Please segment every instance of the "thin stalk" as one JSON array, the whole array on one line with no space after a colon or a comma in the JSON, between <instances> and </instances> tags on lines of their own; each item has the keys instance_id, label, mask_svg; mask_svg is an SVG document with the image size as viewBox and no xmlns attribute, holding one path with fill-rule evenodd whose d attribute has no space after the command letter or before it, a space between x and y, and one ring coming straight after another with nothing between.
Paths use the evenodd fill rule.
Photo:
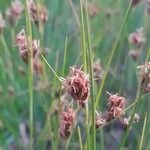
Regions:
<instances>
[{"instance_id":1,"label":"thin stalk","mask_svg":"<svg viewBox=\"0 0 150 150\"><path fill-rule=\"evenodd\" d=\"M29 60L28 71L28 77L29 93L29 116L30 120L29 118L30 122L30 150L33 150L33 59L32 44L32 35L31 24L30 13L28 5L28 0L26 0L26 21L27 37L28 37L30 38L27 38L28 46L28 56Z\"/></svg>"},{"instance_id":2,"label":"thin stalk","mask_svg":"<svg viewBox=\"0 0 150 150\"><path fill-rule=\"evenodd\" d=\"M116 40L111 53L110 56L110 57L106 66L106 69L102 80L101 85L98 91L98 93L96 99L96 108L98 106L102 92L104 86L107 76L110 66L110 65L112 61L112 59L114 55L118 45L120 37L121 37L123 30L125 26L126 21L130 13L131 7L131 1L130 3L123 19L123 21L120 29Z\"/></svg>"},{"instance_id":3,"label":"thin stalk","mask_svg":"<svg viewBox=\"0 0 150 150\"><path fill-rule=\"evenodd\" d=\"M121 150L126 140L130 130L130 128L133 122L134 118L134 116L140 104L140 100L142 96L142 93L140 83L138 84L138 88L136 96L136 102L135 100L136 104L136 106L135 104L133 110L130 121L129 120L129 124L123 137L119 146L119 150Z\"/></svg>"},{"instance_id":4,"label":"thin stalk","mask_svg":"<svg viewBox=\"0 0 150 150\"><path fill-rule=\"evenodd\" d=\"M68 49L67 45L68 47L68 39L66 35L65 45L64 54L63 66L62 71L62 77L64 75L66 63L67 49Z\"/></svg>"},{"instance_id":5,"label":"thin stalk","mask_svg":"<svg viewBox=\"0 0 150 150\"><path fill-rule=\"evenodd\" d=\"M83 6L83 0L80 0L80 13L81 17L80 15L81 19L81 24L80 28L82 37L81 40L82 49L83 53L82 55L83 59L83 66L85 73L87 70L86 65L87 67L86 53L86 49L85 34L85 26L84 21Z\"/></svg>"},{"instance_id":6,"label":"thin stalk","mask_svg":"<svg viewBox=\"0 0 150 150\"><path fill-rule=\"evenodd\" d=\"M62 82L58 75L57 74L50 65L43 55L41 55L41 56L50 69L58 80L61 82Z\"/></svg>"},{"instance_id":7,"label":"thin stalk","mask_svg":"<svg viewBox=\"0 0 150 150\"><path fill-rule=\"evenodd\" d=\"M78 125L78 134L80 146L80 150L83 150L82 138L81 137L80 127Z\"/></svg>"},{"instance_id":8,"label":"thin stalk","mask_svg":"<svg viewBox=\"0 0 150 150\"><path fill-rule=\"evenodd\" d=\"M69 0L69 3L73 12L73 14L76 20L78 26L80 27L80 23L79 18L77 14L76 10L73 4L72 0Z\"/></svg>"},{"instance_id":9,"label":"thin stalk","mask_svg":"<svg viewBox=\"0 0 150 150\"><path fill-rule=\"evenodd\" d=\"M144 138L146 126L147 118L147 114L145 114L144 123L142 133L142 135L140 139L140 143L139 150L142 150Z\"/></svg>"},{"instance_id":10,"label":"thin stalk","mask_svg":"<svg viewBox=\"0 0 150 150\"><path fill-rule=\"evenodd\" d=\"M87 27L87 31L88 47L88 60L90 75L90 84L91 82L90 87L90 93L92 104L92 137L91 142L92 140L91 146L92 150L95 150L96 148L96 141L95 137L96 139L95 126L95 104L93 91L94 91L93 75L92 62L92 56L91 52L92 54L91 42L90 27L90 22L88 14L87 1L88 0L85 0L86 6L86 15Z\"/></svg>"}]
</instances>

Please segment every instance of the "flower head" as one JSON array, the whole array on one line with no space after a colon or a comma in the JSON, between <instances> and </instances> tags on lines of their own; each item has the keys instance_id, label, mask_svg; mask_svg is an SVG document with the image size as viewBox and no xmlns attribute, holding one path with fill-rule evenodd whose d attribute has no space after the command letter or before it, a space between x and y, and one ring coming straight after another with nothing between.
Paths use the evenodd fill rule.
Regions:
<instances>
[{"instance_id":1,"label":"flower head","mask_svg":"<svg viewBox=\"0 0 150 150\"><path fill-rule=\"evenodd\" d=\"M2 14L0 12L0 35L2 33L5 26L5 20L3 18Z\"/></svg>"},{"instance_id":2,"label":"flower head","mask_svg":"<svg viewBox=\"0 0 150 150\"><path fill-rule=\"evenodd\" d=\"M121 115L121 113L122 115L124 110L125 104L125 98L117 95L118 94L113 94L115 95L110 95L109 99L108 100L108 105L107 103L108 107L108 108L105 115L105 118L107 122L112 120L114 118Z\"/></svg>"},{"instance_id":3,"label":"flower head","mask_svg":"<svg viewBox=\"0 0 150 150\"><path fill-rule=\"evenodd\" d=\"M141 79L141 85L144 90L144 92L150 92L150 62L148 62L148 63L141 66L138 66L140 79Z\"/></svg>"},{"instance_id":4,"label":"flower head","mask_svg":"<svg viewBox=\"0 0 150 150\"><path fill-rule=\"evenodd\" d=\"M62 138L67 139L68 139L71 133L73 126L75 118L75 114L73 109L69 108L68 108L66 112L65 111L61 113L60 124L59 133Z\"/></svg>"},{"instance_id":5,"label":"flower head","mask_svg":"<svg viewBox=\"0 0 150 150\"><path fill-rule=\"evenodd\" d=\"M139 28L141 29L137 29L136 32L131 33L129 36L129 43L134 45L138 47L140 47L144 44L142 43L145 43L145 40L143 32L143 28Z\"/></svg>"},{"instance_id":6,"label":"flower head","mask_svg":"<svg viewBox=\"0 0 150 150\"><path fill-rule=\"evenodd\" d=\"M76 69L78 68L71 67L70 71L70 75L65 79L63 81L63 85L64 91L70 95L80 106L84 107L86 103L89 96L89 80L87 76L81 69Z\"/></svg>"},{"instance_id":7,"label":"flower head","mask_svg":"<svg viewBox=\"0 0 150 150\"><path fill-rule=\"evenodd\" d=\"M14 1L11 3L11 4L10 8L7 9L6 14L8 18L10 23L13 24L17 22L15 21L18 21L24 8L23 4L18 0Z\"/></svg>"},{"instance_id":8,"label":"flower head","mask_svg":"<svg viewBox=\"0 0 150 150\"><path fill-rule=\"evenodd\" d=\"M105 125L106 121L106 120L102 118L100 114L97 112L96 113L96 121L95 119L96 129L97 129Z\"/></svg>"},{"instance_id":9,"label":"flower head","mask_svg":"<svg viewBox=\"0 0 150 150\"><path fill-rule=\"evenodd\" d=\"M47 22L48 18L48 12L47 8L43 5L36 5L33 0L29 0L29 7L32 21L36 23L38 26L39 24L40 23L45 24Z\"/></svg>"},{"instance_id":10,"label":"flower head","mask_svg":"<svg viewBox=\"0 0 150 150\"><path fill-rule=\"evenodd\" d=\"M131 0L132 2L131 1L131 6L134 6L138 4L141 0Z\"/></svg>"},{"instance_id":11,"label":"flower head","mask_svg":"<svg viewBox=\"0 0 150 150\"><path fill-rule=\"evenodd\" d=\"M93 75L96 81L100 81L103 77L103 70L100 63L100 60L99 59L95 61L93 65Z\"/></svg>"},{"instance_id":12,"label":"flower head","mask_svg":"<svg viewBox=\"0 0 150 150\"><path fill-rule=\"evenodd\" d=\"M28 63L28 47L27 38L26 34L24 30L23 30L17 35L16 39L16 43L19 48L19 51L21 56L25 63ZM34 39L32 42L32 44L33 58L35 58L37 56L39 48L40 45L39 40Z\"/></svg>"}]
</instances>

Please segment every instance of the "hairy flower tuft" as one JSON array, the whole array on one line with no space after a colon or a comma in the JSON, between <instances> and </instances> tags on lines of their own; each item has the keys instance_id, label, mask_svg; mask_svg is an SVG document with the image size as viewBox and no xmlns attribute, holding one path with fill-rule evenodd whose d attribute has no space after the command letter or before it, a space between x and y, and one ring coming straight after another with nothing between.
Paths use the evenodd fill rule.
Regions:
<instances>
[{"instance_id":1,"label":"hairy flower tuft","mask_svg":"<svg viewBox=\"0 0 150 150\"><path fill-rule=\"evenodd\" d=\"M8 18L10 23L12 24L16 23L19 19L21 15L23 10L24 10L24 7L22 3L18 0L14 1L12 1L11 4L10 9L9 7L6 11L6 14Z\"/></svg>"},{"instance_id":2,"label":"hairy flower tuft","mask_svg":"<svg viewBox=\"0 0 150 150\"><path fill-rule=\"evenodd\" d=\"M125 98L117 95L118 94L113 94L115 95L110 95L109 99L108 100L108 105L107 103L108 107L108 108L105 115L105 118L107 122L112 120L114 118L121 115L122 114L123 114L125 106Z\"/></svg>"},{"instance_id":3,"label":"hairy flower tuft","mask_svg":"<svg viewBox=\"0 0 150 150\"><path fill-rule=\"evenodd\" d=\"M59 133L62 138L67 139L68 139L70 135L73 128L73 126L75 119L75 113L73 109L72 108L68 108L66 112L65 111L61 113L60 124Z\"/></svg>"},{"instance_id":4,"label":"hairy flower tuft","mask_svg":"<svg viewBox=\"0 0 150 150\"><path fill-rule=\"evenodd\" d=\"M16 39L16 43L19 48L20 55L25 63L28 63L28 47L27 38L26 34L24 30L23 30L17 35ZM39 48L40 45L39 40L34 39L32 42L32 44L33 58L35 58L37 56Z\"/></svg>"},{"instance_id":5,"label":"hairy flower tuft","mask_svg":"<svg viewBox=\"0 0 150 150\"><path fill-rule=\"evenodd\" d=\"M85 107L85 105L87 102L89 95L89 81L88 76L80 69L76 69L78 68L71 67L70 69L70 73L68 77L67 78L63 80L63 87L64 91L70 95L80 106Z\"/></svg>"}]
</instances>

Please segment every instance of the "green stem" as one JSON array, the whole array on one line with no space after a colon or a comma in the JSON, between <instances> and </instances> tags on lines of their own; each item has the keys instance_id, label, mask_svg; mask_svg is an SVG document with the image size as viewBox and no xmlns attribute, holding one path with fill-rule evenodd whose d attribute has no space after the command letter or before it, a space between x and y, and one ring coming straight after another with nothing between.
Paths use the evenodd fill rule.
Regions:
<instances>
[{"instance_id":1,"label":"green stem","mask_svg":"<svg viewBox=\"0 0 150 150\"><path fill-rule=\"evenodd\" d=\"M145 114L144 123L142 133L142 135L140 139L140 143L139 150L143 150L142 149L144 138L145 132L147 119L147 114Z\"/></svg>"},{"instance_id":2,"label":"green stem","mask_svg":"<svg viewBox=\"0 0 150 150\"><path fill-rule=\"evenodd\" d=\"M29 9L28 4L28 0L26 0L26 21L27 37L28 37L30 38L27 38L28 46L28 56L29 60L28 71L28 81L29 83L28 82L29 88L29 110L30 126L30 150L33 150L33 59L32 44L32 37L31 22Z\"/></svg>"},{"instance_id":3,"label":"green stem","mask_svg":"<svg viewBox=\"0 0 150 150\"><path fill-rule=\"evenodd\" d=\"M107 76L110 66L110 65L112 61L112 59L114 55L116 50L121 36L124 28L125 26L126 21L129 15L131 8L131 1L130 3L123 19L123 21L119 32L115 43L111 53L110 56L110 57L107 64L106 69L104 74L103 79L101 83L101 85L98 91L98 93L96 99L96 108L98 106L102 92L104 86Z\"/></svg>"},{"instance_id":4,"label":"green stem","mask_svg":"<svg viewBox=\"0 0 150 150\"><path fill-rule=\"evenodd\" d=\"M62 77L64 75L66 63L67 50L68 40L67 36L66 38L65 45L64 54L64 58L62 72Z\"/></svg>"},{"instance_id":5,"label":"green stem","mask_svg":"<svg viewBox=\"0 0 150 150\"><path fill-rule=\"evenodd\" d=\"M58 75L57 74L50 65L43 55L41 55L41 56L50 69L58 80L61 82L62 82Z\"/></svg>"},{"instance_id":6,"label":"green stem","mask_svg":"<svg viewBox=\"0 0 150 150\"><path fill-rule=\"evenodd\" d=\"M90 84L91 82L90 86L91 84L90 89L90 93L92 104L92 140L91 138L92 144L91 143L92 150L94 150L96 149L96 141L95 136L96 138L95 131L95 104L93 90L94 92L93 76L92 61L92 56L91 51L92 53L91 42L90 27L90 22L88 14L88 11L87 0L85 0L86 6L86 15L87 27L87 31L88 47L88 55L89 63L90 79Z\"/></svg>"},{"instance_id":7,"label":"green stem","mask_svg":"<svg viewBox=\"0 0 150 150\"><path fill-rule=\"evenodd\" d=\"M78 125L78 134L80 146L80 150L83 150L82 140L81 136L80 127Z\"/></svg>"},{"instance_id":8,"label":"green stem","mask_svg":"<svg viewBox=\"0 0 150 150\"><path fill-rule=\"evenodd\" d=\"M80 0L80 13L81 17L80 15L81 19L81 24L80 28L82 36L81 42L83 54L82 57L83 55L83 66L85 73L87 70L86 65L87 67L86 53L86 49L85 34L85 29L84 25L85 27L84 21L83 6L83 0Z\"/></svg>"}]
</instances>

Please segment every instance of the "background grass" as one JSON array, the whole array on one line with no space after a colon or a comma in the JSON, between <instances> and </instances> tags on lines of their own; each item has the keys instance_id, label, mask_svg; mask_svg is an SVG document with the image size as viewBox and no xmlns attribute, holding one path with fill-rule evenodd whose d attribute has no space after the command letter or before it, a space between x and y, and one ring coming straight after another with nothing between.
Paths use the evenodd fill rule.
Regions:
<instances>
[{"instance_id":1,"label":"background grass","mask_svg":"<svg viewBox=\"0 0 150 150\"><path fill-rule=\"evenodd\" d=\"M5 30L1 36L0 45L0 85L3 91L2 95L0 95L0 149L9 149L11 144L14 144L17 148L15 149L23 149L20 138L20 133L19 126L22 122L27 124L29 127L29 109L28 76L28 67L22 60L19 55L15 42L15 36L22 28L26 28L25 11L19 20L18 24L12 27L7 20ZM105 91L113 93L119 93L127 98L127 106L133 103L136 96L137 88L137 66L143 64L149 50L149 43L150 35L149 28L150 16L146 16L144 12L144 2L142 2L132 9L126 21L117 46L116 50L112 59L108 73L100 99L100 105L96 108L101 111L105 111L108 96ZM41 39L41 47L48 50L46 58L49 63L58 75L63 77L67 75L69 70L69 66L77 65L81 67L82 63L81 38L80 28L74 16L69 0L41 0L41 3L44 3L48 9L49 13L49 19L45 26L43 35L40 35L39 30L36 25L32 22L32 36L37 39ZM58 116L50 115L55 106L57 92L61 87L60 83L52 73L47 65L45 64L46 72L45 76L40 77L35 74L33 78L33 112L34 118L33 122L34 126L34 149L45 149L49 147L52 149L58 149L66 143L62 142L58 135L58 131L59 125L58 120ZM129 4L129 0L94 0L91 2L98 6L100 10L96 17L90 18L91 33L91 42L92 52L95 61L98 57L101 61L102 67L105 70L117 36L123 21L123 19ZM143 140L143 149L150 149L149 134L150 115L149 110L150 105L149 100L149 93L143 98L138 111L141 117L140 123L132 125L132 128L125 144L130 149L138 149L142 136ZM120 142L115 136L116 134L117 138L122 130L114 122L107 127L97 131L96 134L96 140L97 150L99 147L106 149L117 148L113 145ZM134 61L128 54L131 48L128 42L128 35L132 32L141 27L144 27L144 35L146 38L146 42L138 60ZM83 144L85 143L85 132L82 124L79 123L80 129L75 128L69 145L69 149L79 149L79 143L78 132L80 130ZM0 10L3 14L9 5L10 7L11 0L0 0ZM80 20L80 7L79 0L72 0L74 8ZM63 75L62 73L66 35L68 39L65 68ZM36 86L40 84L47 86L45 90L38 90ZM11 97L9 93L12 86L14 90L14 95ZM111 10L111 16L107 18L107 11ZM127 111L128 116L132 114L132 108ZM24 71L24 75L19 72L20 66ZM94 92L94 99L97 95L97 90L95 87ZM147 113L147 119L145 125L144 123L145 113ZM143 125L145 127L145 131L142 135ZM40 129L39 133L37 130L38 126Z\"/></svg>"}]
</instances>

